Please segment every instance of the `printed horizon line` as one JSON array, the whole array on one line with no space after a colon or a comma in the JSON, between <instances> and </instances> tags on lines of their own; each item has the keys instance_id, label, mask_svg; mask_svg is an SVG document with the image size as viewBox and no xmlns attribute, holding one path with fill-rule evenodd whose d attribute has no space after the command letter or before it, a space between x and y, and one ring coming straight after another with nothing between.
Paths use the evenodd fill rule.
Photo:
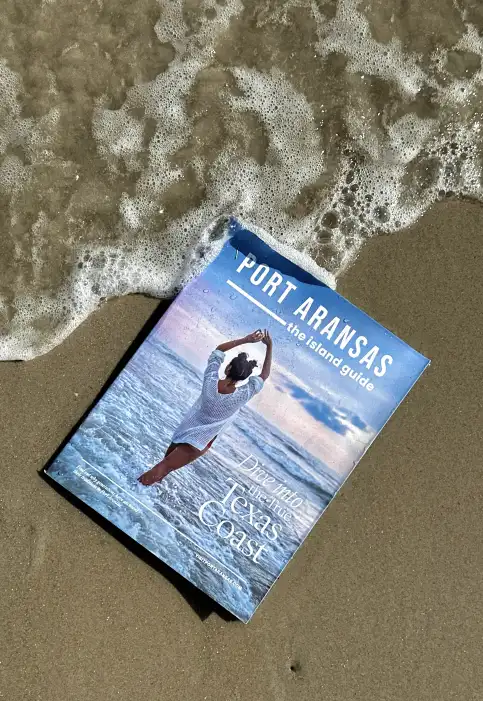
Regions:
<instances>
[{"instance_id":1,"label":"printed horizon line","mask_svg":"<svg viewBox=\"0 0 483 701\"><path fill-rule=\"evenodd\" d=\"M272 311L241 288L235 283L229 279L225 282L229 285L262 310L282 325L286 327L287 322Z\"/></svg>"},{"instance_id":2,"label":"printed horizon line","mask_svg":"<svg viewBox=\"0 0 483 701\"><path fill-rule=\"evenodd\" d=\"M224 568L233 574L247 586L249 585L241 575L219 560L188 536L178 529L160 514L153 510L146 504L116 482L106 475L98 468L93 465L82 457L80 457L81 460L118 488L132 499L137 502L159 519L168 525L180 535L186 539Z\"/></svg>"}]
</instances>

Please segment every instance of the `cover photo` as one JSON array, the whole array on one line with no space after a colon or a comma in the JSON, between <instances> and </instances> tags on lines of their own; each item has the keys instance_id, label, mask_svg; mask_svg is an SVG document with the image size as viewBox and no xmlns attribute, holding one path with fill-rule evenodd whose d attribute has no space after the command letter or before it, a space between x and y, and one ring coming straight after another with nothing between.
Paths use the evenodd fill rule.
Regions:
<instances>
[{"instance_id":1,"label":"cover photo","mask_svg":"<svg viewBox=\"0 0 483 701\"><path fill-rule=\"evenodd\" d=\"M185 287L55 460L46 469L47 474L246 623L359 460L429 361L315 277L280 254L233 220L220 253L198 278Z\"/></svg>"}]
</instances>

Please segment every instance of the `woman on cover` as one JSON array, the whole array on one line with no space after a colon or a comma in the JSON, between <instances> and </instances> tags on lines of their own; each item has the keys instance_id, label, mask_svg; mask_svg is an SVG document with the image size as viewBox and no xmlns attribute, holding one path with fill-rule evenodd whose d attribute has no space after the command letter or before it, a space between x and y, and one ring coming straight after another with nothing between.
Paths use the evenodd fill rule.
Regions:
<instances>
[{"instance_id":1,"label":"woman on cover","mask_svg":"<svg viewBox=\"0 0 483 701\"><path fill-rule=\"evenodd\" d=\"M245 337L220 344L210 355L204 375L200 397L189 410L176 430L163 459L151 469L143 473L138 479L146 487L161 481L171 472L191 463L209 450L217 437L243 406L263 388L265 380L269 377L272 359L272 340L268 331L257 330ZM251 376L253 370L257 365L257 360L249 360L246 353L240 353L226 366L224 379L219 379L219 369L225 357L225 352L243 344L261 342L266 346L265 359L259 376ZM248 383L238 387L236 383L250 378Z\"/></svg>"}]
</instances>

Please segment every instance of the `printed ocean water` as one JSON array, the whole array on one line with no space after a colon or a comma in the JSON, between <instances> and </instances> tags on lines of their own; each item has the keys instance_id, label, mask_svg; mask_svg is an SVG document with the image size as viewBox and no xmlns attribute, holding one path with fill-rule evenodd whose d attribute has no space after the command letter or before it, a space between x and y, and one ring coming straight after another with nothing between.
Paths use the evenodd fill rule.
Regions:
<instances>
[{"instance_id":1,"label":"printed ocean water","mask_svg":"<svg viewBox=\"0 0 483 701\"><path fill-rule=\"evenodd\" d=\"M53 479L246 623L373 440L430 362L327 286L320 279L273 249L263 240L232 219L219 246L219 254L197 278L188 283L87 417L44 471Z\"/></svg>"}]
</instances>

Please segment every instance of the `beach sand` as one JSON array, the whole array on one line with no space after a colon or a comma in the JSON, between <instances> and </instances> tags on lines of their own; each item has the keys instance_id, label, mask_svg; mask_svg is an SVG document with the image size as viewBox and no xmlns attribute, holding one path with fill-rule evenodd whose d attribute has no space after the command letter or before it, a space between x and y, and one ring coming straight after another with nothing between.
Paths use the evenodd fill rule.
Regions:
<instances>
[{"instance_id":1,"label":"beach sand","mask_svg":"<svg viewBox=\"0 0 483 701\"><path fill-rule=\"evenodd\" d=\"M2 462L0 571L1 605L0 697L10 701L111 701L154 700L275 701L324 699L328 701L469 701L483 698L481 581L483 526L481 516L483 439L481 431L483 371L481 205L448 201L436 207L409 231L369 241L338 290L433 361L431 366L390 421L248 626L226 619L206 597L135 554L60 496L37 473L94 398L157 302L136 296L107 303L55 351L29 362L0 365Z\"/></svg>"}]
</instances>

